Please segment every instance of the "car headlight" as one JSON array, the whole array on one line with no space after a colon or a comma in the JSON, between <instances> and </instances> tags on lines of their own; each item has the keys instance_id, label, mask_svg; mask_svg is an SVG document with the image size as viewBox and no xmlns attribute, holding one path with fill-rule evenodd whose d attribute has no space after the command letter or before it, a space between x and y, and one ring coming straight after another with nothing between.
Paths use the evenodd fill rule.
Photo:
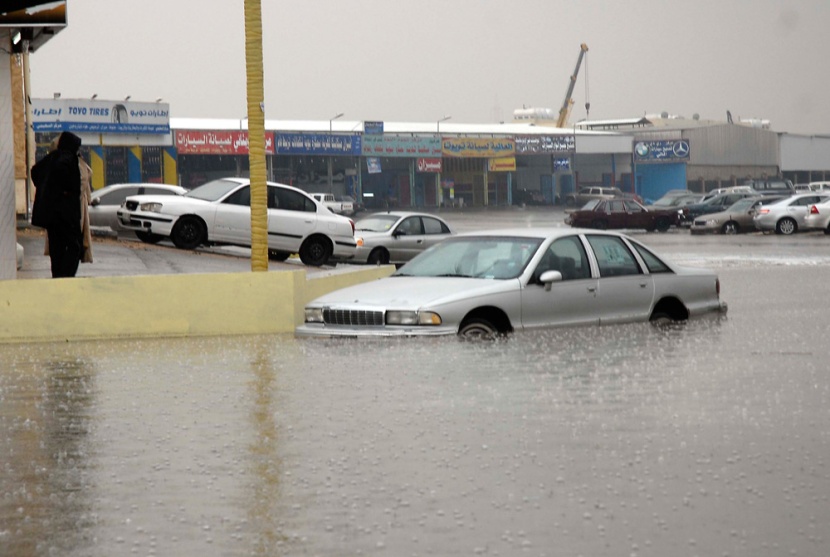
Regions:
<instances>
[{"instance_id":1,"label":"car headlight","mask_svg":"<svg viewBox=\"0 0 830 557\"><path fill-rule=\"evenodd\" d=\"M719 219L710 219L705 221L705 224L711 226L717 226L719 223Z\"/></svg>"},{"instance_id":2,"label":"car headlight","mask_svg":"<svg viewBox=\"0 0 830 557\"><path fill-rule=\"evenodd\" d=\"M305 323L324 323L323 314L323 308L310 308L306 307L305 310Z\"/></svg>"},{"instance_id":3,"label":"car headlight","mask_svg":"<svg viewBox=\"0 0 830 557\"><path fill-rule=\"evenodd\" d=\"M386 312L386 323L389 325L440 325L442 322L440 317L437 313L431 312L405 311L390 310Z\"/></svg>"},{"instance_id":4,"label":"car headlight","mask_svg":"<svg viewBox=\"0 0 830 557\"><path fill-rule=\"evenodd\" d=\"M139 209L144 212L161 212L162 204L157 202L150 202L146 203L139 204Z\"/></svg>"}]
</instances>

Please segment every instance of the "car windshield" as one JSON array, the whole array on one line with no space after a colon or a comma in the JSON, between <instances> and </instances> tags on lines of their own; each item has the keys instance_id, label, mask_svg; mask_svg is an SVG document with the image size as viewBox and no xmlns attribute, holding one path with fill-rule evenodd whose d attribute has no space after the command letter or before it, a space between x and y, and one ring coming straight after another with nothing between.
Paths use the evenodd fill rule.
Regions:
<instances>
[{"instance_id":1,"label":"car windshield","mask_svg":"<svg viewBox=\"0 0 830 557\"><path fill-rule=\"evenodd\" d=\"M400 215L388 214L379 214L375 215L372 215L359 220L355 224L355 231L386 232L400 219Z\"/></svg>"},{"instance_id":2,"label":"car windshield","mask_svg":"<svg viewBox=\"0 0 830 557\"><path fill-rule=\"evenodd\" d=\"M204 184L186 193L185 196L208 201L216 201L222 198L240 185L237 181L218 179Z\"/></svg>"},{"instance_id":3,"label":"car windshield","mask_svg":"<svg viewBox=\"0 0 830 557\"><path fill-rule=\"evenodd\" d=\"M542 243L544 238L475 236L451 239L445 241L431 248L417 256L398 270L391 276L446 277L459 277L497 279L502 280L516 278L521 274Z\"/></svg>"}]
</instances>

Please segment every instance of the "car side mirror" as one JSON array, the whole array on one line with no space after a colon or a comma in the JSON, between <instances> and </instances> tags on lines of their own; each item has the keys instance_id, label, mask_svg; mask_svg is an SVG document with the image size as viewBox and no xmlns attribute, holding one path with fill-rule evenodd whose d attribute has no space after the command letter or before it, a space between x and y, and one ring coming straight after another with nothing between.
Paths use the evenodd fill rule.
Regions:
<instances>
[{"instance_id":1,"label":"car side mirror","mask_svg":"<svg viewBox=\"0 0 830 557\"><path fill-rule=\"evenodd\" d=\"M90 206L98 206L100 203L100 198L98 197L94 198L90 201Z\"/></svg>"},{"instance_id":2,"label":"car side mirror","mask_svg":"<svg viewBox=\"0 0 830 557\"><path fill-rule=\"evenodd\" d=\"M552 283L556 282L560 282L563 280L562 273L557 270L549 270L544 272L543 272L539 278L539 281L543 284L546 291L550 291Z\"/></svg>"},{"instance_id":3,"label":"car side mirror","mask_svg":"<svg viewBox=\"0 0 830 557\"><path fill-rule=\"evenodd\" d=\"M396 229L393 233L392 236L396 238L400 236L402 236L406 235L406 232L400 229Z\"/></svg>"}]
</instances>

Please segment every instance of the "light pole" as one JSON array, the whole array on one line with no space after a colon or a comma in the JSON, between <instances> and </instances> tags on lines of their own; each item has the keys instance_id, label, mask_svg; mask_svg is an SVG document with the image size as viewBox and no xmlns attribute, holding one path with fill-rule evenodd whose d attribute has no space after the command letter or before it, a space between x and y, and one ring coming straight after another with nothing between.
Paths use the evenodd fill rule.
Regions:
<instances>
[{"instance_id":1,"label":"light pole","mask_svg":"<svg viewBox=\"0 0 830 557\"><path fill-rule=\"evenodd\" d=\"M328 191L333 194L333 165L332 163L333 155L330 153L328 157L327 171L328 177ZM332 122L340 117L344 116L344 113L339 113L329 119L330 125L330 136L332 133Z\"/></svg>"},{"instance_id":2,"label":"light pole","mask_svg":"<svg viewBox=\"0 0 830 557\"><path fill-rule=\"evenodd\" d=\"M330 133L332 133L332 122L337 119L338 119L343 116L344 116L344 113L339 113L329 119L330 125Z\"/></svg>"},{"instance_id":3,"label":"light pole","mask_svg":"<svg viewBox=\"0 0 830 557\"><path fill-rule=\"evenodd\" d=\"M437 121L437 133L440 134L440 123L448 120L452 118L452 116L450 115L445 115L445 116Z\"/></svg>"}]
</instances>

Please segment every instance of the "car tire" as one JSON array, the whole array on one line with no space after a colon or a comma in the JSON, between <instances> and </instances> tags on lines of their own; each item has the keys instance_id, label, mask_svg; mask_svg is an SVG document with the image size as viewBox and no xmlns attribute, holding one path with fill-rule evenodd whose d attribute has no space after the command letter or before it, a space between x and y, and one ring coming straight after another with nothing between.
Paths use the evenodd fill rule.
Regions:
<instances>
[{"instance_id":1,"label":"car tire","mask_svg":"<svg viewBox=\"0 0 830 557\"><path fill-rule=\"evenodd\" d=\"M591 222L591 226L590 227L594 229L603 230L607 229L607 222L601 219L596 219Z\"/></svg>"},{"instance_id":2,"label":"car tire","mask_svg":"<svg viewBox=\"0 0 830 557\"><path fill-rule=\"evenodd\" d=\"M666 232L670 229L671 223L668 218L659 218L656 222L656 230L660 232Z\"/></svg>"},{"instance_id":3,"label":"car tire","mask_svg":"<svg viewBox=\"0 0 830 557\"><path fill-rule=\"evenodd\" d=\"M826 235L830 235L830 224L828 224L828 225L824 230L824 234Z\"/></svg>"},{"instance_id":4,"label":"car tire","mask_svg":"<svg viewBox=\"0 0 830 557\"><path fill-rule=\"evenodd\" d=\"M171 232L171 239L176 247L180 249L191 250L196 248L204 242L206 234L205 224L199 218L192 216L183 216L178 219Z\"/></svg>"},{"instance_id":5,"label":"car tire","mask_svg":"<svg viewBox=\"0 0 830 557\"><path fill-rule=\"evenodd\" d=\"M268 250L268 255L269 259L275 261L282 262L286 261L291 254L290 253L276 250Z\"/></svg>"},{"instance_id":6,"label":"car tire","mask_svg":"<svg viewBox=\"0 0 830 557\"><path fill-rule=\"evenodd\" d=\"M379 247L374 249L368 256L367 263L377 265L384 265L389 264L390 260L390 255L388 251L384 248Z\"/></svg>"},{"instance_id":7,"label":"car tire","mask_svg":"<svg viewBox=\"0 0 830 557\"><path fill-rule=\"evenodd\" d=\"M165 238L163 235L154 234L149 232L135 232L136 237L141 241L148 244L156 244Z\"/></svg>"},{"instance_id":8,"label":"car tire","mask_svg":"<svg viewBox=\"0 0 830 557\"><path fill-rule=\"evenodd\" d=\"M464 321L459 328L458 336L466 340L493 340L498 336L499 332L491 322L485 319L476 317Z\"/></svg>"},{"instance_id":9,"label":"car tire","mask_svg":"<svg viewBox=\"0 0 830 557\"><path fill-rule=\"evenodd\" d=\"M790 235L797 232L798 228L797 224L793 219L787 218L782 218L776 225L776 233L784 235Z\"/></svg>"},{"instance_id":10,"label":"car tire","mask_svg":"<svg viewBox=\"0 0 830 557\"><path fill-rule=\"evenodd\" d=\"M740 227L738 223L734 221L729 221L723 225L721 229L721 232L726 235L733 235L739 233Z\"/></svg>"},{"instance_id":11,"label":"car tire","mask_svg":"<svg viewBox=\"0 0 830 557\"><path fill-rule=\"evenodd\" d=\"M670 324L677 321L668 312L658 311L651 314L649 322L654 325L658 326Z\"/></svg>"},{"instance_id":12,"label":"car tire","mask_svg":"<svg viewBox=\"0 0 830 557\"><path fill-rule=\"evenodd\" d=\"M301 261L306 265L311 266L321 266L326 264L332 252L332 248L331 244L327 238L319 236L312 236L305 241L301 247L299 253Z\"/></svg>"}]
</instances>

